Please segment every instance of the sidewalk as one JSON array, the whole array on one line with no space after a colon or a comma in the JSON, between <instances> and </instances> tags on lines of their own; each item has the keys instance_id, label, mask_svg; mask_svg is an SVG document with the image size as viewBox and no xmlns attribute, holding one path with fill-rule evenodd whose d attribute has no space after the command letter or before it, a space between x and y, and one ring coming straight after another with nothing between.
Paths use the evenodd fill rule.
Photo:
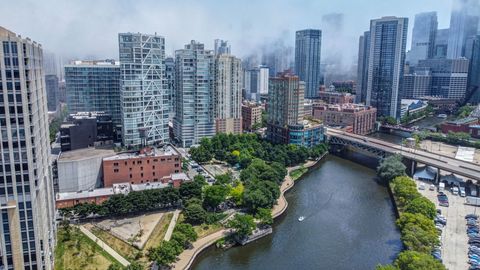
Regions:
<instances>
[{"instance_id":1,"label":"sidewalk","mask_svg":"<svg viewBox=\"0 0 480 270\"><path fill-rule=\"evenodd\" d=\"M131 264L124 258L114 250L97 237L82 225L78 226L82 233L83 233L92 240L99 246L109 254L121 264L124 266L127 266Z\"/></svg>"},{"instance_id":2,"label":"sidewalk","mask_svg":"<svg viewBox=\"0 0 480 270\"><path fill-rule=\"evenodd\" d=\"M177 221L180 213L180 210L176 209L178 210L175 210L173 216L171 220L168 228L165 235L164 239L165 241L169 241L170 240Z\"/></svg>"}]
</instances>

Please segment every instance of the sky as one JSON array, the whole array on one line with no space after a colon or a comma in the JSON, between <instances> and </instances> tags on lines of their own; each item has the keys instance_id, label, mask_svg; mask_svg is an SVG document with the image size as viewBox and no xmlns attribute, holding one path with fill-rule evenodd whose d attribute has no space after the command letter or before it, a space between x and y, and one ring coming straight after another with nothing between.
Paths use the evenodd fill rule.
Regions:
<instances>
[{"instance_id":1,"label":"sky","mask_svg":"<svg viewBox=\"0 0 480 270\"><path fill-rule=\"evenodd\" d=\"M232 48L232 53L240 57L244 57L253 53L261 46L266 46L280 40L287 46L294 46L294 31L307 28L320 28L324 33L324 38L329 37L330 42L323 41L322 56L327 56L334 50L341 51L344 59L353 64L358 50L358 36L369 28L370 19L386 16L409 17L409 36L411 36L414 14L422 12L437 11L439 28L448 28L451 9L453 0L290 0L179 0L173 1L153 0L16 0L2 2L0 6L0 25L16 33L41 43L44 49L66 59L118 59L118 32L129 32L156 33L166 38L166 55L174 55L174 49L180 49L192 39L205 43L207 48L213 49L213 39L218 38L228 40ZM332 28L321 17L333 13L343 13L343 27ZM409 38L407 47L411 47Z\"/></svg>"}]
</instances>

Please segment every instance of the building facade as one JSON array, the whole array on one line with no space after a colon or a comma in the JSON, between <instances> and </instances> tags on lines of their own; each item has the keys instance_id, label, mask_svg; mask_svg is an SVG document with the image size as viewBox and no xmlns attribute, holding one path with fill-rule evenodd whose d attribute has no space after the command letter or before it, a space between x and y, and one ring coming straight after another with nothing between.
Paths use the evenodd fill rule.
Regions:
<instances>
[{"instance_id":1,"label":"building facade","mask_svg":"<svg viewBox=\"0 0 480 270\"><path fill-rule=\"evenodd\" d=\"M245 97L246 99L251 100L260 101L261 97L268 94L269 82L269 68L265 66L259 66L256 68L250 69L245 71L244 79Z\"/></svg>"},{"instance_id":2,"label":"building facade","mask_svg":"<svg viewBox=\"0 0 480 270\"><path fill-rule=\"evenodd\" d=\"M403 80L403 85L402 98L410 99L423 97L432 95L431 94L432 80L432 76L430 68L423 68L417 67L414 72L404 75Z\"/></svg>"},{"instance_id":3,"label":"building facade","mask_svg":"<svg viewBox=\"0 0 480 270\"><path fill-rule=\"evenodd\" d=\"M161 181L162 178L170 176L171 174L180 173L182 169L181 158L181 155L172 147L168 145L161 148L145 148L137 152L129 152L121 153L114 156L103 158L103 167L104 187L111 187L115 184L128 183L135 184L152 183Z\"/></svg>"},{"instance_id":4,"label":"building facade","mask_svg":"<svg viewBox=\"0 0 480 270\"><path fill-rule=\"evenodd\" d=\"M363 135L369 134L375 131L376 109L370 106L351 104L334 105L316 104L313 108L313 117L322 121L326 125L345 128L353 133Z\"/></svg>"},{"instance_id":5,"label":"building facade","mask_svg":"<svg viewBox=\"0 0 480 270\"><path fill-rule=\"evenodd\" d=\"M370 32L366 31L359 39L358 65L357 68L357 82L356 99L356 103L366 103L366 97L368 81L368 70L369 66L368 61L369 61L370 39Z\"/></svg>"},{"instance_id":6,"label":"building facade","mask_svg":"<svg viewBox=\"0 0 480 270\"><path fill-rule=\"evenodd\" d=\"M402 89L402 84L408 25L408 18L384 17L383 18L371 20L370 30L371 36L368 65L368 78L366 98L366 104L377 108L377 112L378 116L389 116L395 118L400 117L400 93Z\"/></svg>"},{"instance_id":7,"label":"building facade","mask_svg":"<svg viewBox=\"0 0 480 270\"><path fill-rule=\"evenodd\" d=\"M256 124L260 124L262 120L262 106L252 102L245 102L242 106L242 127L243 129L251 132Z\"/></svg>"},{"instance_id":8,"label":"building facade","mask_svg":"<svg viewBox=\"0 0 480 270\"><path fill-rule=\"evenodd\" d=\"M214 73L214 80L213 84L214 94L213 93L214 101L214 113L216 128L216 133L227 133L240 134L242 131L242 115L241 111L242 101L242 65L240 59L225 53L215 56Z\"/></svg>"},{"instance_id":9,"label":"building facade","mask_svg":"<svg viewBox=\"0 0 480 270\"><path fill-rule=\"evenodd\" d=\"M439 29L436 31L436 35L434 45L434 49L433 58L446 58L447 56L448 45L449 29Z\"/></svg>"},{"instance_id":10,"label":"building facade","mask_svg":"<svg viewBox=\"0 0 480 270\"><path fill-rule=\"evenodd\" d=\"M45 75L45 81L47 97L47 105L48 111L56 111L58 103L59 103L59 84L58 77L55 75Z\"/></svg>"},{"instance_id":11,"label":"building facade","mask_svg":"<svg viewBox=\"0 0 480 270\"><path fill-rule=\"evenodd\" d=\"M412 66L417 65L419 60L424 60L433 57L434 51L435 42L435 38L438 26L437 16L436 12L426 12L424 13L416 14L415 17L412 36L411 49L407 55L407 62Z\"/></svg>"},{"instance_id":12,"label":"building facade","mask_svg":"<svg viewBox=\"0 0 480 270\"><path fill-rule=\"evenodd\" d=\"M76 61L69 65L65 65L65 79L67 106L70 113L103 111L111 115L115 125L121 125L120 83L120 66L112 60L105 61Z\"/></svg>"},{"instance_id":13,"label":"building facade","mask_svg":"<svg viewBox=\"0 0 480 270\"><path fill-rule=\"evenodd\" d=\"M215 55L226 54L231 54L231 48L227 40L215 39L214 42L214 51Z\"/></svg>"},{"instance_id":14,"label":"building facade","mask_svg":"<svg viewBox=\"0 0 480 270\"><path fill-rule=\"evenodd\" d=\"M175 116L173 122L173 129L175 138L182 147L189 147L199 143L202 138L208 138L215 135L214 100L213 82L214 78L213 65L214 67L214 59L212 51L204 49L204 44L192 40L191 43L186 45L184 49L175 51L176 58L175 101Z\"/></svg>"},{"instance_id":15,"label":"building facade","mask_svg":"<svg viewBox=\"0 0 480 270\"><path fill-rule=\"evenodd\" d=\"M1 213L0 220L3 225L0 229L0 269L54 269L54 251L56 230L55 223L53 184L49 159L50 151L47 106L43 66L43 54L41 45L27 38L23 38L4 28L0 27L0 129L1 133L0 142L2 146L0 150L0 209Z\"/></svg>"},{"instance_id":16,"label":"building facade","mask_svg":"<svg viewBox=\"0 0 480 270\"><path fill-rule=\"evenodd\" d=\"M466 43L468 38L477 34L479 21L480 5L478 0L459 0L453 2L450 20L450 29L448 39L447 59L455 59L466 56Z\"/></svg>"},{"instance_id":17,"label":"building facade","mask_svg":"<svg viewBox=\"0 0 480 270\"><path fill-rule=\"evenodd\" d=\"M305 81L305 97L310 98L318 96L319 87L321 83L321 72L320 68L321 54L321 44L322 34L321 30L313 29L308 29L304 30L296 31L295 48L295 74L299 76L300 80Z\"/></svg>"},{"instance_id":18,"label":"building facade","mask_svg":"<svg viewBox=\"0 0 480 270\"><path fill-rule=\"evenodd\" d=\"M169 57L165 59L165 76L167 83L168 98L169 112L169 119L172 120L174 115L175 101L175 63L174 58L170 57Z\"/></svg>"},{"instance_id":19,"label":"building facade","mask_svg":"<svg viewBox=\"0 0 480 270\"><path fill-rule=\"evenodd\" d=\"M165 76L165 40L162 36L137 33L119 33L119 46L121 98L122 134L124 146L161 145L169 142L168 117L169 117L168 92Z\"/></svg>"}]
</instances>

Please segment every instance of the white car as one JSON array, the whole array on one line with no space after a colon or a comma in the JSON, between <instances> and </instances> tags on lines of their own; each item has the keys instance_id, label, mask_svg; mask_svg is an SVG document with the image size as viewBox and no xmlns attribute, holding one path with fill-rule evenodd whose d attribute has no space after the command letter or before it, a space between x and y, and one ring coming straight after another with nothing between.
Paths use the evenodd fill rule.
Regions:
<instances>
[{"instance_id":1,"label":"white car","mask_svg":"<svg viewBox=\"0 0 480 270\"><path fill-rule=\"evenodd\" d=\"M419 190L425 190L425 184L424 183L420 183L419 188Z\"/></svg>"},{"instance_id":2,"label":"white car","mask_svg":"<svg viewBox=\"0 0 480 270\"><path fill-rule=\"evenodd\" d=\"M458 195L459 193L459 191L458 186L457 188L456 186L452 188L452 194L454 195Z\"/></svg>"},{"instance_id":3,"label":"white car","mask_svg":"<svg viewBox=\"0 0 480 270\"><path fill-rule=\"evenodd\" d=\"M435 189L435 185L433 184L432 183L429 187L430 192L431 191L434 191Z\"/></svg>"}]
</instances>

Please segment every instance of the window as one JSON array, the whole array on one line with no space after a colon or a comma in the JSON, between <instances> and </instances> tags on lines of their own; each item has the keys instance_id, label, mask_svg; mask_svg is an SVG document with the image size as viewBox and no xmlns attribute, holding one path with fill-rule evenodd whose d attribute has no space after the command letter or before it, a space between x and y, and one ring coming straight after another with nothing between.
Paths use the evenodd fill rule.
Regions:
<instances>
[{"instance_id":1,"label":"window","mask_svg":"<svg viewBox=\"0 0 480 270\"><path fill-rule=\"evenodd\" d=\"M130 174L130 180L132 178L132 174ZM133 182L132 181L132 183L133 183Z\"/></svg>"},{"instance_id":2,"label":"window","mask_svg":"<svg viewBox=\"0 0 480 270\"><path fill-rule=\"evenodd\" d=\"M114 169L114 173L118 173L119 171L119 169Z\"/></svg>"}]
</instances>

